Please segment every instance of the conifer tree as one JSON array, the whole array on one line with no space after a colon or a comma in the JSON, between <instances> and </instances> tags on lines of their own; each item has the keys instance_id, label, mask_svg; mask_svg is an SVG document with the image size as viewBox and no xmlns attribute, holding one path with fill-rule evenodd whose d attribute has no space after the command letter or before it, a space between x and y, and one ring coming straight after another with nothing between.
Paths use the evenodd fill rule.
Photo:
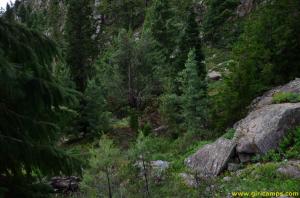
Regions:
<instances>
[{"instance_id":1,"label":"conifer tree","mask_svg":"<svg viewBox=\"0 0 300 198\"><path fill-rule=\"evenodd\" d=\"M50 28L50 35L53 40L55 40L61 47L63 44L63 34L62 30L63 24L62 25L63 18L62 20L61 13L62 9L60 7L60 1L58 0L52 0L48 3L50 3L49 8L48 21L48 25Z\"/></svg>"},{"instance_id":2,"label":"conifer tree","mask_svg":"<svg viewBox=\"0 0 300 198\"><path fill-rule=\"evenodd\" d=\"M81 113L82 113L81 117L78 119L81 119L80 122L87 123L87 131L91 134L95 135L107 132L110 126L110 114L107 110L106 111L107 107L106 101L104 97L102 88L99 84L95 79L93 79L88 81L87 87L84 94L85 96L85 100L86 104L83 109Z\"/></svg>"},{"instance_id":3,"label":"conifer tree","mask_svg":"<svg viewBox=\"0 0 300 198\"><path fill-rule=\"evenodd\" d=\"M86 196L91 197L96 197L101 196L105 194L110 198L120 196L118 193L120 187L118 182L120 182L118 176L119 178L118 172L122 165L122 161L121 151L114 145L112 140L111 140L106 136L104 134L99 142L99 148L91 149L90 152L91 157L89 160L89 169L84 172L84 178L82 186L84 191L86 192Z\"/></svg>"},{"instance_id":4,"label":"conifer tree","mask_svg":"<svg viewBox=\"0 0 300 198\"><path fill-rule=\"evenodd\" d=\"M56 142L60 131L56 124L58 119L57 114L61 105L67 105L73 94L56 80L51 73L51 64L54 58L58 56L57 50L53 42L48 39L44 36L32 31L27 30L24 26L7 22L0 18L0 94L1 98L0 113L0 153L1 157L0 166L0 173L1 177L0 186L1 191L6 188L5 197L32 197L34 183L38 183L36 180L36 175L41 176L58 174L62 173L69 174L72 172L75 159L68 156L62 150L55 147Z\"/></svg>"},{"instance_id":5,"label":"conifer tree","mask_svg":"<svg viewBox=\"0 0 300 198\"><path fill-rule=\"evenodd\" d=\"M75 128L74 130L75 132L84 136L91 132L89 129L91 129L90 123L86 120L85 110L87 107L87 99L84 94L88 83L88 79L92 77L92 64L96 54L96 44L92 39L95 32L92 21L93 21L92 13L91 0L70 0L68 3L68 9L66 25L66 39L65 37L66 45L66 62L70 69L72 78L75 83L77 90L82 93L82 97L79 99L80 103L78 109L78 119L76 119Z\"/></svg>"},{"instance_id":6,"label":"conifer tree","mask_svg":"<svg viewBox=\"0 0 300 198\"><path fill-rule=\"evenodd\" d=\"M180 47L179 54L179 60L178 64L179 66L184 65L188 57L190 50L194 48L195 52L195 59L197 66L197 70L200 75L204 76L206 75L206 71L205 66L202 62L204 60L204 56L202 51L202 47L200 35L199 26L196 21L196 14L195 14L193 6L190 6L187 11L187 17L186 17L184 33L181 39L180 40L179 49ZM180 71L184 68L180 68L182 69L178 71Z\"/></svg>"},{"instance_id":7,"label":"conifer tree","mask_svg":"<svg viewBox=\"0 0 300 198\"><path fill-rule=\"evenodd\" d=\"M14 10L12 6L9 6L11 5L7 3L6 8L6 10L4 16L6 20L12 22L15 18L14 14Z\"/></svg>"},{"instance_id":8,"label":"conifer tree","mask_svg":"<svg viewBox=\"0 0 300 198\"><path fill-rule=\"evenodd\" d=\"M95 52L95 46L93 43L92 37L95 32L92 22L92 10L90 0L70 0L68 4L68 9L66 25L66 41L67 45L66 54L66 61L68 65L71 69L71 74L73 79L76 84L77 90L83 93L87 85L87 82L92 70L91 67Z\"/></svg>"},{"instance_id":9,"label":"conifer tree","mask_svg":"<svg viewBox=\"0 0 300 198\"><path fill-rule=\"evenodd\" d=\"M225 35L228 36L234 32L232 27L234 26L225 24L227 23L229 18L236 15L236 9L239 4L239 0L212 0L208 2L208 6L207 13L204 20L203 27L204 37L205 41L211 42L213 44L224 44L219 42L224 39Z\"/></svg>"},{"instance_id":10,"label":"conifer tree","mask_svg":"<svg viewBox=\"0 0 300 198\"><path fill-rule=\"evenodd\" d=\"M139 169L138 171L142 173L142 175L144 186L145 197L150 197L150 153L148 147L149 149L149 139L143 133L143 131L140 131L138 137L134 146L129 152L130 156L133 161L133 163L136 167L137 165Z\"/></svg>"},{"instance_id":11,"label":"conifer tree","mask_svg":"<svg viewBox=\"0 0 300 198\"><path fill-rule=\"evenodd\" d=\"M188 58L185 65L185 69L180 73L180 81L181 85L180 87L182 92L181 99L182 114L184 118L184 124L189 132L193 132L198 131L202 128L206 126L207 118L207 87L206 76L201 75L198 71L196 58L195 49L191 49L188 55Z\"/></svg>"},{"instance_id":12,"label":"conifer tree","mask_svg":"<svg viewBox=\"0 0 300 198\"><path fill-rule=\"evenodd\" d=\"M172 13L170 5L169 0L155 0L149 10L146 16L144 27L144 32L148 32L158 43L159 47L158 50L161 50L167 57L169 59L174 48L174 39L173 34L174 29L172 27L172 21L173 13Z\"/></svg>"},{"instance_id":13,"label":"conifer tree","mask_svg":"<svg viewBox=\"0 0 300 198\"><path fill-rule=\"evenodd\" d=\"M24 4L25 3L20 3L20 4L18 8L17 15L20 19L21 23L26 23L27 19L28 12Z\"/></svg>"}]
</instances>

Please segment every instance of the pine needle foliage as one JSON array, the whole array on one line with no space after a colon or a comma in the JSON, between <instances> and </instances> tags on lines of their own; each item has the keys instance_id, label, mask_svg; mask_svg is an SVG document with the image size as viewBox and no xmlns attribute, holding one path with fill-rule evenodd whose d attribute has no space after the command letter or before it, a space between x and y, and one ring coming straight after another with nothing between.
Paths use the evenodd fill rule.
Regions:
<instances>
[{"instance_id":1,"label":"pine needle foliage","mask_svg":"<svg viewBox=\"0 0 300 198\"><path fill-rule=\"evenodd\" d=\"M182 114L184 118L184 124L189 132L193 132L198 131L206 126L208 112L207 105L207 84L206 80L203 76L198 74L198 71L196 58L195 49L191 49L188 55L188 58L185 65L185 69L179 74L181 78L179 78L181 85L180 87L182 92L181 99Z\"/></svg>"},{"instance_id":2,"label":"pine needle foliage","mask_svg":"<svg viewBox=\"0 0 300 198\"><path fill-rule=\"evenodd\" d=\"M66 103L71 100L71 93L65 89L56 81L51 72L51 64L56 56L58 58L58 52L53 42L36 32L27 29L21 25L6 21L0 17L0 113L0 153L1 157L0 166L0 175L4 178L0 185L7 189L9 193L21 193L14 191L10 191L14 182L10 183L5 180L13 181L17 178L31 178L35 175L52 175L62 173L69 174L75 167L73 165L76 160L68 156L61 150L55 147L55 143L59 129L54 123L57 118L56 113L59 106ZM17 196L14 194L9 194L9 196ZM26 182L27 186L31 182Z\"/></svg>"}]
</instances>

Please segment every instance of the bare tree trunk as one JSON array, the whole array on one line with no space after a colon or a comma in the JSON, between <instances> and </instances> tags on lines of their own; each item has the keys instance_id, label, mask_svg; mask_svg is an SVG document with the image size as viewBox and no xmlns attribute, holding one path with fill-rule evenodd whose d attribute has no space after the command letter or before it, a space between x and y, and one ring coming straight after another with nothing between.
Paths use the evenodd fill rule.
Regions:
<instances>
[{"instance_id":1,"label":"bare tree trunk","mask_svg":"<svg viewBox=\"0 0 300 198\"><path fill-rule=\"evenodd\" d=\"M132 82L132 67L131 63L129 64L128 65L128 102L130 106L134 108L135 106L135 99L133 91Z\"/></svg>"},{"instance_id":2,"label":"bare tree trunk","mask_svg":"<svg viewBox=\"0 0 300 198\"><path fill-rule=\"evenodd\" d=\"M106 168L106 172L105 170L107 179L108 186L109 198L112 198L112 192L110 179L109 174L108 168Z\"/></svg>"},{"instance_id":3,"label":"bare tree trunk","mask_svg":"<svg viewBox=\"0 0 300 198\"><path fill-rule=\"evenodd\" d=\"M145 186L147 197L150 197L149 185L148 180L148 176L146 170L147 170L146 167L144 157L142 157L142 163L144 172L143 170L144 174L145 184Z\"/></svg>"}]
</instances>

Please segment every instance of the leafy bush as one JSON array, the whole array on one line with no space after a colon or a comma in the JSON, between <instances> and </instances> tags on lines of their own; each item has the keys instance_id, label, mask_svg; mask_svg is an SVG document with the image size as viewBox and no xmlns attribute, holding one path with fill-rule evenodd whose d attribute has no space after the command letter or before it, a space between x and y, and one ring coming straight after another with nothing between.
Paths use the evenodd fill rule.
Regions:
<instances>
[{"instance_id":1,"label":"leafy bush","mask_svg":"<svg viewBox=\"0 0 300 198\"><path fill-rule=\"evenodd\" d=\"M284 157L287 158L300 158L300 127L297 127L297 128L289 133L283 140L279 145L281 153L283 153Z\"/></svg>"},{"instance_id":2,"label":"leafy bush","mask_svg":"<svg viewBox=\"0 0 300 198\"><path fill-rule=\"evenodd\" d=\"M296 93L286 92L279 92L275 94L274 94L272 99L274 104L275 102L276 104L281 103L291 102L292 103L300 102L300 94Z\"/></svg>"},{"instance_id":3,"label":"leafy bush","mask_svg":"<svg viewBox=\"0 0 300 198\"><path fill-rule=\"evenodd\" d=\"M225 139L230 139L228 140L233 139L235 132L235 131L232 127L230 130L229 128L223 136Z\"/></svg>"}]
</instances>

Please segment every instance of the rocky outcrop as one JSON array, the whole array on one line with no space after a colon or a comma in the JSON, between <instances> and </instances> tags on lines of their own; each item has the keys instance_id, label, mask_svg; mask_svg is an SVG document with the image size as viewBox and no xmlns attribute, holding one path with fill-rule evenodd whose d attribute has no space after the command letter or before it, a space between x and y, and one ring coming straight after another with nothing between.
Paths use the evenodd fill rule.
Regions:
<instances>
[{"instance_id":1,"label":"rocky outcrop","mask_svg":"<svg viewBox=\"0 0 300 198\"><path fill-rule=\"evenodd\" d=\"M277 173L278 172L286 176L291 178L300 179L300 162L299 160L297 161L289 161L282 165L277 169Z\"/></svg>"},{"instance_id":2,"label":"rocky outcrop","mask_svg":"<svg viewBox=\"0 0 300 198\"><path fill-rule=\"evenodd\" d=\"M250 106L250 111L253 111L268 105L272 104L273 101L272 101L274 94L281 92L285 92L294 93L300 94L300 78L296 78L296 79L292 81L285 85L276 87L268 91L260 97L256 98L252 103Z\"/></svg>"},{"instance_id":3,"label":"rocky outcrop","mask_svg":"<svg viewBox=\"0 0 300 198\"><path fill-rule=\"evenodd\" d=\"M195 172L201 175L206 177L215 176L219 174L226 166L228 161L234 152L235 147L236 145L235 140L230 140L222 137L213 143L209 144L208 144L186 159L185 162L188 167Z\"/></svg>"},{"instance_id":4,"label":"rocky outcrop","mask_svg":"<svg viewBox=\"0 0 300 198\"><path fill-rule=\"evenodd\" d=\"M272 104L272 98L275 92L285 92L300 93L300 79L295 79L295 80L285 85L277 87L267 92L262 96L256 99L252 104L250 113L243 119L238 122L234 125L235 133L233 140L229 140L222 138L220 138L212 144L209 144L200 149L193 155L186 159L186 165L194 171L201 173L201 174L215 176L219 174L227 165L230 158L234 154L235 158L238 157L239 162L247 162L251 160L251 157L257 154L265 154L272 149L276 150L279 144L290 129L300 124L300 103L294 103ZM291 170L291 166L290 168L284 170Z\"/></svg>"},{"instance_id":5,"label":"rocky outcrop","mask_svg":"<svg viewBox=\"0 0 300 198\"><path fill-rule=\"evenodd\" d=\"M274 88L267 92L263 95L255 99L252 103L250 107L250 112L247 117L236 123L235 125L237 141L237 145L236 150L238 154L241 161L244 162L248 161L252 158L249 156L256 154L263 154L267 153L270 149L276 149L278 145L284 136L288 133L289 129L294 127L300 123L300 103L293 103L273 104L273 98L274 94L281 92L300 93L300 79L296 78L296 79L285 85Z\"/></svg>"},{"instance_id":6,"label":"rocky outcrop","mask_svg":"<svg viewBox=\"0 0 300 198\"><path fill-rule=\"evenodd\" d=\"M238 138L237 147L236 149L239 154L263 154L267 153L270 149L276 149L281 140L285 136L289 129L300 123L300 103L286 103L284 104L277 104L269 105L252 112L245 118L238 123L236 127L236 135Z\"/></svg>"}]
</instances>

